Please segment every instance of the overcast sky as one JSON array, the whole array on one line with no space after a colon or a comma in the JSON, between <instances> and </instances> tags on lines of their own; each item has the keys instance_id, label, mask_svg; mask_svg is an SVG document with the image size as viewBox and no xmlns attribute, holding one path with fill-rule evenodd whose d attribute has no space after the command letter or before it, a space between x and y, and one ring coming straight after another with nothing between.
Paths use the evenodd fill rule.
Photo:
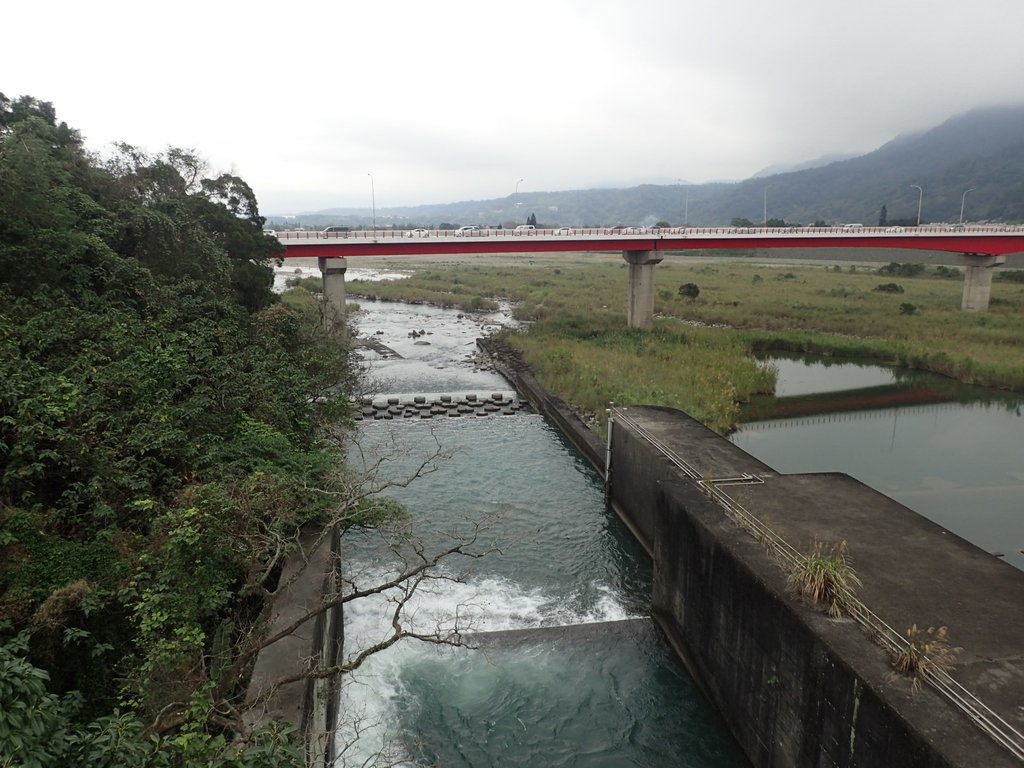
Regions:
<instances>
[{"instance_id":1,"label":"overcast sky","mask_svg":"<svg viewBox=\"0 0 1024 768\"><path fill-rule=\"evenodd\" d=\"M386 207L504 197L522 192L746 178L774 163L794 163L833 153L867 153L900 133L927 129L973 107L1024 102L1024 0L571 0L351 0L112 2L15 0L4 10L0 62L0 92L54 102L59 117L82 132L90 149L101 151L117 140L155 151L172 145L197 149L216 170L234 171L253 186L264 214L282 214L344 206Z\"/></svg>"}]
</instances>

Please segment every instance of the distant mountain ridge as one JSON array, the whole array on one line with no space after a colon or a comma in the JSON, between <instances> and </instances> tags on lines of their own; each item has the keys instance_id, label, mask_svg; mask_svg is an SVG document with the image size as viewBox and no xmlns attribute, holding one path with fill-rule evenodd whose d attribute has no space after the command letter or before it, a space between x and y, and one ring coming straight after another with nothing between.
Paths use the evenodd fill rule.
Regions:
<instances>
[{"instance_id":1,"label":"distant mountain ridge","mask_svg":"<svg viewBox=\"0 0 1024 768\"><path fill-rule=\"evenodd\" d=\"M764 175L771 167L742 182L693 185L644 185L623 189L599 189L522 193L504 198L376 210L377 222L396 226L454 224L521 224L532 212L541 225L597 226L623 224L683 223L684 215L690 226L726 226L737 217L760 223L764 218L802 224L858 222L877 225L883 205L889 220L917 220L918 191L910 185L922 187L922 222L957 221L964 204L964 220L1024 223L1024 104L978 109L953 117L931 130L901 135L866 155L845 159L812 161L813 167ZM370 222L368 209L331 209L293 218L305 224L364 224Z\"/></svg>"}]
</instances>

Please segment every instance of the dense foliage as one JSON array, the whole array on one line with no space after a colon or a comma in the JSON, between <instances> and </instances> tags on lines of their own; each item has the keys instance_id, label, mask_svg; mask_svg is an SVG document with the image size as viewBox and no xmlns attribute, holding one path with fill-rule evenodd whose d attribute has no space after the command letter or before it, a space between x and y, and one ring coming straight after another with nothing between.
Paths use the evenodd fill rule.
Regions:
<instances>
[{"instance_id":1,"label":"dense foliage","mask_svg":"<svg viewBox=\"0 0 1024 768\"><path fill-rule=\"evenodd\" d=\"M124 144L105 160L86 153L78 133L59 121L51 105L26 97L13 100L0 96L0 473L0 765L115 764L81 757L107 743L133 744L147 758L120 758L126 765L207 764L232 754L233 764L257 765L287 741L287 735L256 736L250 745L238 747L225 703L237 696L246 658L235 646L257 619L294 532L325 514L327 489L339 460L318 427L343 417L351 375L345 348L319 331L314 319L274 300L270 262L282 247L264 234L254 194L242 179L226 174L209 178L195 153L174 148L152 156Z\"/></svg>"}]
</instances>

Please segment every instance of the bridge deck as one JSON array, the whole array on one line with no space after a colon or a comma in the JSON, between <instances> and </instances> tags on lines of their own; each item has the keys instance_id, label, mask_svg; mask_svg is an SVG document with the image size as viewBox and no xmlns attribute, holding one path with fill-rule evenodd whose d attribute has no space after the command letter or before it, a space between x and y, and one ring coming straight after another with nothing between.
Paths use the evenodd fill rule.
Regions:
<instances>
[{"instance_id":1,"label":"bridge deck","mask_svg":"<svg viewBox=\"0 0 1024 768\"><path fill-rule=\"evenodd\" d=\"M879 248L939 251L996 256L1024 252L1024 227L968 227L808 228L568 228L519 231L499 229L478 230L467 234L452 230L411 231L393 230L339 232L283 232L276 236L287 248L284 257L334 257L396 255L475 254L527 252L677 251L686 250L802 248Z\"/></svg>"}]
</instances>

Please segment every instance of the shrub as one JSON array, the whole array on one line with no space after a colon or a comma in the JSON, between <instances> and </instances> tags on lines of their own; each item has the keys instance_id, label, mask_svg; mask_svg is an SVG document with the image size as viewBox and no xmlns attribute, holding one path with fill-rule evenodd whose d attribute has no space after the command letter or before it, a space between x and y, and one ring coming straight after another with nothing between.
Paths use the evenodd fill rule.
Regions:
<instances>
[{"instance_id":1,"label":"shrub","mask_svg":"<svg viewBox=\"0 0 1024 768\"><path fill-rule=\"evenodd\" d=\"M286 278L286 286L289 288L300 287L313 294L320 294L323 290L323 279L318 276L299 276Z\"/></svg>"},{"instance_id":2,"label":"shrub","mask_svg":"<svg viewBox=\"0 0 1024 768\"><path fill-rule=\"evenodd\" d=\"M900 304L899 313L902 315L914 315L918 313L918 307L911 303L904 302Z\"/></svg>"},{"instance_id":3,"label":"shrub","mask_svg":"<svg viewBox=\"0 0 1024 768\"><path fill-rule=\"evenodd\" d=\"M904 293L904 289L900 284L893 283L878 284L873 290L877 292L900 294Z\"/></svg>"},{"instance_id":4,"label":"shrub","mask_svg":"<svg viewBox=\"0 0 1024 768\"><path fill-rule=\"evenodd\" d=\"M686 283L681 285L678 290L678 295L682 298L692 301L698 297L700 293L699 287L693 283Z\"/></svg>"},{"instance_id":5,"label":"shrub","mask_svg":"<svg viewBox=\"0 0 1024 768\"><path fill-rule=\"evenodd\" d=\"M904 277L913 277L918 276L924 273L926 267L922 264L908 264L892 262L887 265L878 269L877 273L883 275L888 275Z\"/></svg>"},{"instance_id":6,"label":"shrub","mask_svg":"<svg viewBox=\"0 0 1024 768\"><path fill-rule=\"evenodd\" d=\"M1004 271L998 271L994 273L994 278L1001 281L1010 282L1024 283L1024 270L1008 270Z\"/></svg>"}]
</instances>

